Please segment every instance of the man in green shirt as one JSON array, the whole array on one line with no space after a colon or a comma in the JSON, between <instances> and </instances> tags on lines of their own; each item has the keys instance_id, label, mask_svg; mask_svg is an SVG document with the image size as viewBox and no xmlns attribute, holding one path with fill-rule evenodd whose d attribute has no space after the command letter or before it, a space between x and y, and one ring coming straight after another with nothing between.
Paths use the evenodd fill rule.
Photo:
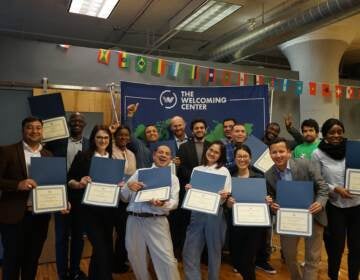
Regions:
<instances>
[{"instance_id":1,"label":"man in green shirt","mask_svg":"<svg viewBox=\"0 0 360 280\"><path fill-rule=\"evenodd\" d=\"M302 132L304 141L302 144L296 146L293 152L294 159L295 158L300 158L311 159L311 156L313 152L317 147L320 141L318 138L319 130L319 126L317 122L313 119L307 119L302 122L301 127Z\"/></svg>"}]
</instances>

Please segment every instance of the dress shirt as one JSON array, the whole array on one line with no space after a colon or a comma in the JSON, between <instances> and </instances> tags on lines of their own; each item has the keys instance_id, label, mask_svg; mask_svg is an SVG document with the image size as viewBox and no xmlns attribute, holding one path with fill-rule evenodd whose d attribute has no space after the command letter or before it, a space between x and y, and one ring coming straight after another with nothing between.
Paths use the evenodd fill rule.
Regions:
<instances>
[{"instance_id":1,"label":"dress shirt","mask_svg":"<svg viewBox=\"0 0 360 280\"><path fill-rule=\"evenodd\" d=\"M360 196L355 195L350 199L346 199L341 197L338 193L334 192L335 187L345 187L345 159L341 160L335 160L330 157L322 151L320 149L316 149L312 155L312 160L316 166L320 169L322 177L324 178L330 189L329 198L329 202L337 207L344 208L360 205Z\"/></svg>"},{"instance_id":2,"label":"dress shirt","mask_svg":"<svg viewBox=\"0 0 360 280\"><path fill-rule=\"evenodd\" d=\"M288 160L287 165L284 171L281 171L275 166L276 171L278 175L279 179L287 181L292 181L292 177L290 165Z\"/></svg>"},{"instance_id":3,"label":"dress shirt","mask_svg":"<svg viewBox=\"0 0 360 280\"><path fill-rule=\"evenodd\" d=\"M77 151L82 151L83 142L83 138L82 138L79 140L74 140L74 139L70 137L68 140L67 151L67 170L69 171L71 165L74 159L76 154L79 152Z\"/></svg>"},{"instance_id":4,"label":"dress shirt","mask_svg":"<svg viewBox=\"0 0 360 280\"><path fill-rule=\"evenodd\" d=\"M186 134L183 140L181 140L174 135L174 140L176 141L177 149L179 149L180 145L187 142L188 140L188 138Z\"/></svg>"},{"instance_id":5,"label":"dress shirt","mask_svg":"<svg viewBox=\"0 0 360 280\"><path fill-rule=\"evenodd\" d=\"M136 192L131 191L128 187L128 183L127 182L123 188L121 188L120 195L121 200L125 202L129 202L127 209L127 211L137 213L147 213L161 215L168 215L170 210L174 209L178 206L179 186L179 182L177 177L172 174L171 178L170 199L165 202L163 206L160 207L152 205L150 202L135 202ZM129 178L128 182L138 181L138 176L139 170L144 170L149 168L142 168L144 169L139 169ZM157 168L153 163L152 168Z\"/></svg>"}]
</instances>

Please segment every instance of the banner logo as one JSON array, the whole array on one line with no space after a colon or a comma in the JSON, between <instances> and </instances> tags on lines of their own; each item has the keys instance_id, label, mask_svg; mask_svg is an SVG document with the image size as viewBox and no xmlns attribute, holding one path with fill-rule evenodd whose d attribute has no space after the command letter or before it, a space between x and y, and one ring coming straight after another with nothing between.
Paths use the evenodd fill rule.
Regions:
<instances>
[{"instance_id":1,"label":"banner logo","mask_svg":"<svg viewBox=\"0 0 360 280\"><path fill-rule=\"evenodd\" d=\"M165 90L161 92L160 97L160 102L161 106L162 106L166 109L171 109L175 107L177 103L177 97L175 93L170 90Z\"/></svg>"}]
</instances>

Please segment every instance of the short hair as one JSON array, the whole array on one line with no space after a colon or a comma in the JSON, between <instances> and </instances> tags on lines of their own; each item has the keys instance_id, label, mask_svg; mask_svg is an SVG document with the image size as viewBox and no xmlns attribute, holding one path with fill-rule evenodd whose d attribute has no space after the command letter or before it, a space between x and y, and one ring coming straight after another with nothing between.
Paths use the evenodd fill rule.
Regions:
<instances>
[{"instance_id":1,"label":"short hair","mask_svg":"<svg viewBox=\"0 0 360 280\"><path fill-rule=\"evenodd\" d=\"M245 129L246 131L246 127L244 123L235 123L233 126L233 130L235 126L243 126Z\"/></svg>"},{"instance_id":2,"label":"short hair","mask_svg":"<svg viewBox=\"0 0 360 280\"><path fill-rule=\"evenodd\" d=\"M192 120L190 125L191 131L192 131L195 124L198 123L203 123L205 127L205 129L207 128L207 124L205 120L200 118L199 118Z\"/></svg>"},{"instance_id":3,"label":"short hair","mask_svg":"<svg viewBox=\"0 0 360 280\"><path fill-rule=\"evenodd\" d=\"M155 124L151 123L152 124L147 124L145 127L144 132L145 132L147 128L152 126L156 128L158 130L157 126Z\"/></svg>"},{"instance_id":4,"label":"short hair","mask_svg":"<svg viewBox=\"0 0 360 280\"><path fill-rule=\"evenodd\" d=\"M225 122L229 121L233 121L235 125L237 122L235 118L227 118L225 119L224 119L222 123L223 123L223 126Z\"/></svg>"},{"instance_id":5,"label":"short hair","mask_svg":"<svg viewBox=\"0 0 360 280\"><path fill-rule=\"evenodd\" d=\"M131 131L129 127L125 125L120 125L122 126L119 126L116 130L114 134L115 138L120 132L120 131L124 129L128 131L130 136L131 136Z\"/></svg>"},{"instance_id":6,"label":"short hair","mask_svg":"<svg viewBox=\"0 0 360 280\"><path fill-rule=\"evenodd\" d=\"M343 130L344 133L345 131L345 129L343 124L340 120L333 118L331 118L327 120L323 123L321 130L323 138L324 137L325 137L329 130L335 125L339 125Z\"/></svg>"},{"instance_id":7,"label":"short hair","mask_svg":"<svg viewBox=\"0 0 360 280\"><path fill-rule=\"evenodd\" d=\"M25 126L29 123L35 122L37 121L41 123L42 126L43 124L43 122L41 118L33 116L31 116L24 118L22 121L22 128L23 130Z\"/></svg>"},{"instance_id":8,"label":"short hair","mask_svg":"<svg viewBox=\"0 0 360 280\"><path fill-rule=\"evenodd\" d=\"M279 129L280 131L280 127L279 123L275 122L271 122L266 125L266 129L268 129L268 127L273 126L277 126Z\"/></svg>"},{"instance_id":9,"label":"short hair","mask_svg":"<svg viewBox=\"0 0 360 280\"><path fill-rule=\"evenodd\" d=\"M243 150L249 154L250 158L252 158L252 153L250 148L248 148L250 147L244 144L239 144L241 145L235 145L234 155L234 159L235 158L237 151L242 150Z\"/></svg>"},{"instance_id":10,"label":"short hair","mask_svg":"<svg viewBox=\"0 0 360 280\"><path fill-rule=\"evenodd\" d=\"M288 141L288 140L283 137L278 137L274 139L270 142L269 146L269 150L271 146L275 144L282 143L282 142L285 143L287 149L290 150L291 150L290 145Z\"/></svg>"},{"instance_id":11,"label":"short hair","mask_svg":"<svg viewBox=\"0 0 360 280\"><path fill-rule=\"evenodd\" d=\"M305 126L308 127L315 128L313 129L317 132L315 133L319 133L319 126L316 120L309 118L311 119L307 119L302 122L301 127L302 132Z\"/></svg>"},{"instance_id":12,"label":"short hair","mask_svg":"<svg viewBox=\"0 0 360 280\"><path fill-rule=\"evenodd\" d=\"M220 156L216 163L217 163L217 169L220 168L226 164L226 148L223 142L219 140L213 142L207 147L207 151L211 146L215 145L219 145L220 147ZM206 157L206 152L204 152L202 156L202 161L201 159L202 164L206 166L208 163L208 161Z\"/></svg>"}]
</instances>

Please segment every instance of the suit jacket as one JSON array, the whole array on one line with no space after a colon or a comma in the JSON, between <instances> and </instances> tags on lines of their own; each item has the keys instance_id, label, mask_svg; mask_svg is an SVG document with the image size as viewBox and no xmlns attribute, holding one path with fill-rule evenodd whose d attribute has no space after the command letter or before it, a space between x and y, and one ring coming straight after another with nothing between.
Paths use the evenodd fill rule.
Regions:
<instances>
[{"instance_id":1,"label":"suit jacket","mask_svg":"<svg viewBox=\"0 0 360 280\"><path fill-rule=\"evenodd\" d=\"M189 140L189 141L181 145L177 154L177 155L180 159L181 162L177 173L179 179L180 185L180 186L184 186L188 183L189 183L192 171L194 167L199 166L199 161L200 163L201 159L198 159L196 151L195 144L193 140ZM203 154L205 153L210 144L211 143L205 140L204 145Z\"/></svg>"},{"instance_id":2,"label":"suit jacket","mask_svg":"<svg viewBox=\"0 0 360 280\"><path fill-rule=\"evenodd\" d=\"M314 219L320 224L326 226L327 224L327 218L325 208L326 203L328 199L329 188L325 181L320 174L320 170L313 165L310 161L303 159L290 159L289 162L293 181L314 181L314 193L315 201L319 202L323 208L320 212L314 215ZM271 197L276 201L276 185L278 180L280 180L279 176L275 167L275 164L265 173L265 177L267 181L268 192Z\"/></svg>"},{"instance_id":3,"label":"suit jacket","mask_svg":"<svg viewBox=\"0 0 360 280\"><path fill-rule=\"evenodd\" d=\"M20 222L25 214L27 201L30 191L18 191L17 188L19 182L28 178L22 140L21 142L7 146L0 147L0 189L2 193L0 200L0 223L13 224ZM41 156L51 156L51 153L45 149L41 149Z\"/></svg>"},{"instance_id":4,"label":"suit jacket","mask_svg":"<svg viewBox=\"0 0 360 280\"><path fill-rule=\"evenodd\" d=\"M46 143L46 149L47 149L52 152L54 156L65 157L67 156L67 151L68 143L69 139L61 139L57 140ZM86 151L89 148L90 144L88 139L84 137L82 139L82 151Z\"/></svg>"}]
</instances>

